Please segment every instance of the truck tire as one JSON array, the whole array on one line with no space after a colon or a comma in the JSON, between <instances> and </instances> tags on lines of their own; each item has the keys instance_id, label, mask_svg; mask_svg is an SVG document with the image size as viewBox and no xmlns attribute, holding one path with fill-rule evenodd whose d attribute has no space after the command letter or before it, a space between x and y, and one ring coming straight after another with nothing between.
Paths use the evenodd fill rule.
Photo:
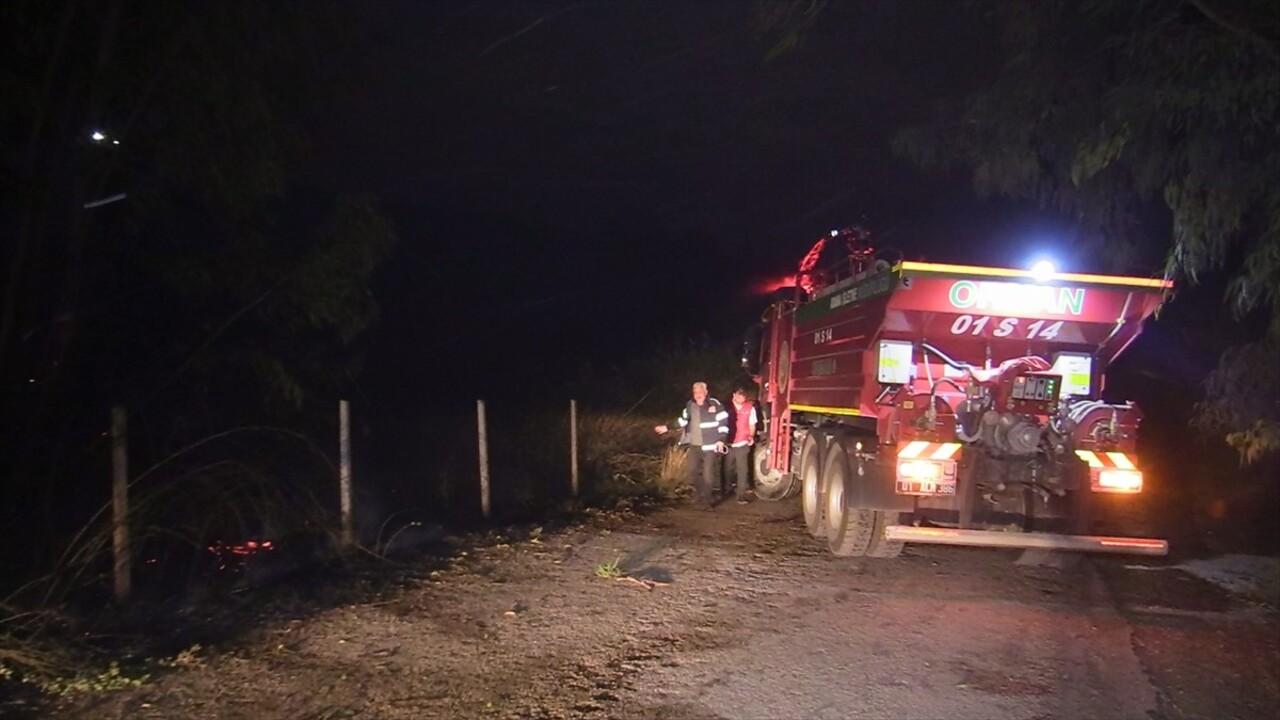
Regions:
<instances>
[{"instance_id":1,"label":"truck tire","mask_svg":"<svg viewBox=\"0 0 1280 720\"><path fill-rule=\"evenodd\" d=\"M890 541L885 538L885 528L890 525L898 524L901 513L888 511L876 511L873 523L873 529L866 553L867 557L886 559L896 558L900 555L904 547L904 543L900 541Z\"/></svg>"},{"instance_id":2,"label":"truck tire","mask_svg":"<svg viewBox=\"0 0 1280 720\"><path fill-rule=\"evenodd\" d=\"M754 487L757 498L767 501L777 501L792 496L798 491L799 483L795 472L783 472L770 468L768 463L770 444L767 440L754 446L751 455L752 466L754 471Z\"/></svg>"},{"instance_id":3,"label":"truck tire","mask_svg":"<svg viewBox=\"0 0 1280 720\"><path fill-rule=\"evenodd\" d=\"M808 432L803 442L798 464L802 504L806 526L811 535L816 538L824 537L826 529L825 519L825 488L822 464L825 447L825 439L818 433Z\"/></svg>"},{"instance_id":4,"label":"truck tire","mask_svg":"<svg viewBox=\"0 0 1280 720\"><path fill-rule=\"evenodd\" d=\"M824 519L829 549L836 556L847 557L864 555L872 538L874 527L874 511L849 507L847 499L852 496L852 484L855 480L849 464L848 454L842 442L838 441L831 444L826 454L822 476L826 486Z\"/></svg>"}]
</instances>

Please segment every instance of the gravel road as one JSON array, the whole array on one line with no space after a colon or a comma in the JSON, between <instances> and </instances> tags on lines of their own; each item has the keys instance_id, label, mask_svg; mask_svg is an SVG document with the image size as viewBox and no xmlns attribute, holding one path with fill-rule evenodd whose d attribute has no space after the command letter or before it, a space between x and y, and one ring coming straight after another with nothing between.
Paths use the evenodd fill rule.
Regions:
<instances>
[{"instance_id":1,"label":"gravel road","mask_svg":"<svg viewBox=\"0 0 1280 720\"><path fill-rule=\"evenodd\" d=\"M410 567L406 584L365 601L263 626L230 644L201 651L140 688L81 696L49 709L48 716L67 718L887 718L1009 719L1078 718L1277 718L1280 706L1280 621L1274 611L1176 570L1134 570L1164 561L1092 557L1065 568L1017 564L1017 551L911 546L896 560L838 559L805 533L797 503L724 505L709 513L679 505L644 514L608 513L554 534L523 531L506 540L462 549L442 568ZM625 579L601 578L596 570L615 561Z\"/></svg>"}]
</instances>

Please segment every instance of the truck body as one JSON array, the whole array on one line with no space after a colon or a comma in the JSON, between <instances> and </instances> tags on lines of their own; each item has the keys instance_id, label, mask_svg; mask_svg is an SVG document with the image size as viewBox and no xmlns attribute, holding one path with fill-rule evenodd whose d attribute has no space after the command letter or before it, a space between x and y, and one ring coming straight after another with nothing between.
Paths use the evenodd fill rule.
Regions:
<instances>
[{"instance_id":1,"label":"truck body","mask_svg":"<svg viewBox=\"0 0 1280 720\"><path fill-rule=\"evenodd\" d=\"M1024 270L877 259L865 230L852 228L820 240L802 262L790 288L776 294L743 358L760 386L766 438L757 444L753 458L758 495L769 500L800 493L807 529L839 555L895 556L909 542L1164 555L1168 544L1162 539L1093 535L1093 522L1099 498L1140 494L1145 480L1135 446L1142 413L1136 405L1102 400L1108 365L1135 339L1172 284L1165 280L1101 275L1032 273Z\"/></svg>"}]
</instances>

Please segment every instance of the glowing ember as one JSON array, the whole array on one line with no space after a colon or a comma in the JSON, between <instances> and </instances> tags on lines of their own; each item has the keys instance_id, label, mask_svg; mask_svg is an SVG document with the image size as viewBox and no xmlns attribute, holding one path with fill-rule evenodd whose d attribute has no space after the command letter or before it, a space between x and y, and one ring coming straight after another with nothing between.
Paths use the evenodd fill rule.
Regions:
<instances>
[{"instance_id":1,"label":"glowing ember","mask_svg":"<svg viewBox=\"0 0 1280 720\"><path fill-rule=\"evenodd\" d=\"M795 282L807 292L812 293L815 288L815 278L813 272L818 263L826 243L827 238L823 237L818 239L801 261Z\"/></svg>"},{"instance_id":2,"label":"glowing ember","mask_svg":"<svg viewBox=\"0 0 1280 720\"><path fill-rule=\"evenodd\" d=\"M215 541L206 549L219 560L219 570L227 569L229 560L237 557L243 558L263 552L271 551L275 549L272 541L266 540L261 541L250 540L238 545L231 545L225 544L221 541Z\"/></svg>"},{"instance_id":3,"label":"glowing ember","mask_svg":"<svg viewBox=\"0 0 1280 720\"><path fill-rule=\"evenodd\" d=\"M781 276L783 277L769 278L757 282L752 288L753 294L762 295L770 294L780 289L790 287L794 287L796 280L794 275Z\"/></svg>"}]
</instances>

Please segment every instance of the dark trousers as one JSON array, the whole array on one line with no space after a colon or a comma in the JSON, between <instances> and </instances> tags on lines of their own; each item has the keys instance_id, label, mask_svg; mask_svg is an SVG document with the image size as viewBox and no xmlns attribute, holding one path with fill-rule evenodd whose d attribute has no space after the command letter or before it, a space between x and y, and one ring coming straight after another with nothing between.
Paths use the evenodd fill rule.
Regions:
<instances>
[{"instance_id":1,"label":"dark trousers","mask_svg":"<svg viewBox=\"0 0 1280 720\"><path fill-rule=\"evenodd\" d=\"M745 499L747 493L751 486L750 471L752 446L747 446L729 447L728 466L733 472L733 477L736 483L736 497L740 500Z\"/></svg>"},{"instance_id":2,"label":"dark trousers","mask_svg":"<svg viewBox=\"0 0 1280 720\"><path fill-rule=\"evenodd\" d=\"M719 477L720 455L713 450L707 451L691 446L688 450L686 460L687 477L689 482L695 489L695 503L711 505L713 489L719 485Z\"/></svg>"}]
</instances>

